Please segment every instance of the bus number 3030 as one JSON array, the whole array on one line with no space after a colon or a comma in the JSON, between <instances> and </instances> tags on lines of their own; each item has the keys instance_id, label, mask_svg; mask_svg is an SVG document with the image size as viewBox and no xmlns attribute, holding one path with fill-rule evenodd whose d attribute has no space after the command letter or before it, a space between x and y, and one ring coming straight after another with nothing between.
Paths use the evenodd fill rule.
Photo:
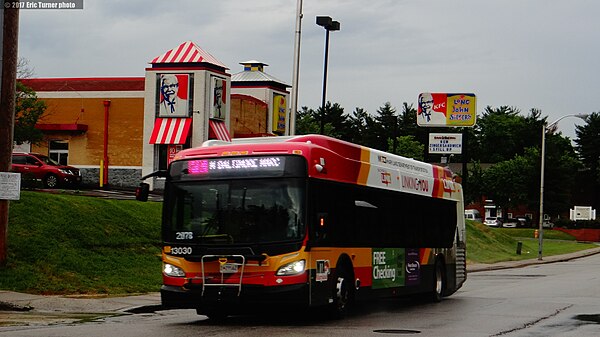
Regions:
<instances>
[{"instance_id":1,"label":"bus number 3030","mask_svg":"<svg viewBox=\"0 0 600 337\"><path fill-rule=\"evenodd\" d=\"M176 255L188 255L192 254L192 247L174 247L172 248L171 249L171 254Z\"/></svg>"}]
</instances>

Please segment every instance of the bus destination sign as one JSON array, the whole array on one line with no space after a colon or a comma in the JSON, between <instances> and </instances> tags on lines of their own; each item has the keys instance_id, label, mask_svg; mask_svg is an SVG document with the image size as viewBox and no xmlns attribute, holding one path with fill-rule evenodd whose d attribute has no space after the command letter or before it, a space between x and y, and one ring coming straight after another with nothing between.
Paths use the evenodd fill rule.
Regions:
<instances>
[{"instance_id":1,"label":"bus destination sign","mask_svg":"<svg viewBox=\"0 0 600 337\"><path fill-rule=\"evenodd\" d=\"M200 160L192 160L188 161L188 174L207 174L225 172L237 172L260 171L272 171L279 172L284 170L284 158L279 156L268 156L266 157L255 157L233 158L204 159Z\"/></svg>"}]
</instances>

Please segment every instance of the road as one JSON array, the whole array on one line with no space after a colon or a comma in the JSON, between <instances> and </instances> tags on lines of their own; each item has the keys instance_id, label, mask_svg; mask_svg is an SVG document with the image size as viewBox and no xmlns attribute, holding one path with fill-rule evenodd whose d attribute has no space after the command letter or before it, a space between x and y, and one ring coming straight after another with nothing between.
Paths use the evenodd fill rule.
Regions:
<instances>
[{"instance_id":1,"label":"road","mask_svg":"<svg viewBox=\"0 0 600 337\"><path fill-rule=\"evenodd\" d=\"M579 337L600 336L600 254L567 262L531 266L523 268L481 272L469 274L468 282L459 292L439 303L416 303L406 300L363 305L354 313L344 320L328 321L316 314L298 316L280 315L232 317L220 324L212 322L190 310L171 310L152 313L107 317L83 323L63 325L18 327L0 327L0 336L43 336L47 337L96 336L142 337L175 336L179 337L196 336L332 336L393 336L408 335L431 336L575 336Z\"/></svg>"}]
</instances>

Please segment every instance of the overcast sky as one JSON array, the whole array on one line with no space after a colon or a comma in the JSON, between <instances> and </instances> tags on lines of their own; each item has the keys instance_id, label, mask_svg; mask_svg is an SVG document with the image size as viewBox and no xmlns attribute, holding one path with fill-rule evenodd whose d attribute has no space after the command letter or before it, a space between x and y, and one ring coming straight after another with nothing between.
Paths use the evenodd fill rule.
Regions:
<instances>
[{"instance_id":1,"label":"overcast sky","mask_svg":"<svg viewBox=\"0 0 600 337\"><path fill-rule=\"evenodd\" d=\"M303 11L298 105L317 109L321 104L325 30L314 23L316 15L328 15L341 23L341 30L330 34L327 100L338 103L350 114L357 106L373 113L388 101L400 111L403 101L415 106L420 92L476 93L479 113L487 106L515 106L525 114L532 108L540 108L550 123L566 114L600 112L600 1L594 0L370 0L303 0ZM18 54L28 60L37 77L90 77L143 76L150 60L190 39L226 65L232 75L243 69L239 62L255 59L268 64L265 71L288 84L292 84L292 72L297 0L231 0L215 1L184 0L162 1L134 0L84 0L84 10L21 10ZM560 122L558 129L568 136L574 138L574 124L582 124L580 119L570 118Z\"/></svg>"}]
</instances>

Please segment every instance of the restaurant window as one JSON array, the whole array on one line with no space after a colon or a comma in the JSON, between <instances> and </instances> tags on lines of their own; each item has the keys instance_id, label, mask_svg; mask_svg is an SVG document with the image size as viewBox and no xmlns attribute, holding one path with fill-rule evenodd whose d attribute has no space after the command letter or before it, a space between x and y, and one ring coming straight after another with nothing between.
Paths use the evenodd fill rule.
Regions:
<instances>
[{"instance_id":1,"label":"restaurant window","mask_svg":"<svg viewBox=\"0 0 600 337\"><path fill-rule=\"evenodd\" d=\"M49 157L62 165L68 165L69 146L68 141L64 140L50 140L49 143Z\"/></svg>"}]
</instances>

